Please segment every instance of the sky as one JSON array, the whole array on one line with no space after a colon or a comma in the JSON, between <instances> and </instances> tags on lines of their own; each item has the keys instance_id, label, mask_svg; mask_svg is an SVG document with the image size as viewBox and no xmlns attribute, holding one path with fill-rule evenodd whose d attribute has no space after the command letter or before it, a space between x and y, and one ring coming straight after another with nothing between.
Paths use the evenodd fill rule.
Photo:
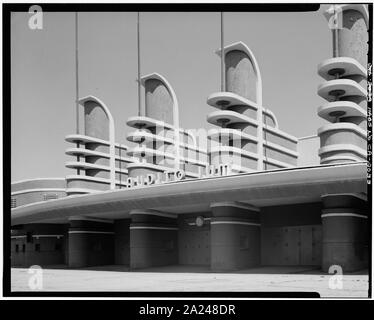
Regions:
<instances>
[{"instance_id":1,"label":"sky","mask_svg":"<svg viewBox=\"0 0 374 320\"><path fill-rule=\"evenodd\" d=\"M43 12L43 30L33 30L28 27L29 13L11 13L11 181L47 177L63 177L73 172L65 167L65 162L72 159L64 153L71 144L64 140L65 136L75 132L75 49L74 12ZM229 12L224 14L225 46L240 40L249 46L256 58L262 75L263 87L263 105L275 113L280 129L297 137L315 135L324 121L317 116L317 109L324 101L317 94L317 86L324 81L317 74L317 64L332 56L331 32L321 11L315 12L273 13ZM215 109L205 103L209 95L220 90L220 58L213 52L220 47L220 14L216 12L141 12L141 75L157 72L167 79L176 93L179 102L180 124L182 128L211 128L206 119L207 115ZM94 95L106 104L114 117L117 142L129 145L125 135L134 129L126 126L126 119L137 114L137 85L136 12L80 12L79 17L79 85L80 97Z\"/></svg>"}]
</instances>

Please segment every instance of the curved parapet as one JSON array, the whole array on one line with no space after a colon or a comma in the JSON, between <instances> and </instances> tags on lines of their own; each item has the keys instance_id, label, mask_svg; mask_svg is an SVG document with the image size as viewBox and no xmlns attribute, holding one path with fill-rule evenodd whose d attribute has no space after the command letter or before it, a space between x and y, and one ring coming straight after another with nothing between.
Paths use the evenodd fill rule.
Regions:
<instances>
[{"instance_id":1,"label":"curved parapet","mask_svg":"<svg viewBox=\"0 0 374 320\"><path fill-rule=\"evenodd\" d=\"M66 182L64 178L35 178L31 179L16 181L11 183L11 209L22 206L37 202L45 201L62 198L66 196Z\"/></svg>"},{"instance_id":2,"label":"curved parapet","mask_svg":"<svg viewBox=\"0 0 374 320\"><path fill-rule=\"evenodd\" d=\"M318 111L318 115L322 118L330 122L335 122L336 118L349 117L354 117L361 118L363 121L367 116L367 112L359 105L351 101L333 101L335 102L330 102L323 105L319 107Z\"/></svg>"},{"instance_id":3,"label":"curved parapet","mask_svg":"<svg viewBox=\"0 0 374 320\"><path fill-rule=\"evenodd\" d=\"M367 72L367 46L368 34L367 30L368 22L368 12L365 5L332 5L324 14L329 21L329 26L333 28L333 39L334 57L323 61L318 67L318 74L326 81L319 86L318 95L328 101L317 110L319 116L330 122L317 131L320 138L320 147L319 154L321 164L338 163L343 162L362 161L366 159L366 142L367 92L366 88ZM330 24L333 19L336 24Z\"/></svg>"},{"instance_id":4,"label":"curved parapet","mask_svg":"<svg viewBox=\"0 0 374 320\"><path fill-rule=\"evenodd\" d=\"M70 135L66 137L66 141L76 144L76 147L67 149L66 154L76 157L78 161L68 161L65 167L77 170L78 174L73 176L69 176L67 180L67 190L68 194L85 193L97 190L115 189L117 184L116 180L120 180L127 178L127 171L122 164L132 162L132 160L122 156L128 147L115 143L115 137L114 120L107 106L95 96L88 96L79 100L79 104L84 107L84 135L78 134Z\"/></svg>"},{"instance_id":5,"label":"curved parapet","mask_svg":"<svg viewBox=\"0 0 374 320\"><path fill-rule=\"evenodd\" d=\"M366 78L367 76L367 70L356 60L352 58L348 57L336 57L334 58L330 58L325 60L318 65L318 74L326 80L330 80L335 79L336 75L335 74L338 69L340 76L360 76Z\"/></svg>"},{"instance_id":6,"label":"curved parapet","mask_svg":"<svg viewBox=\"0 0 374 320\"><path fill-rule=\"evenodd\" d=\"M350 79L335 79L333 80L327 81L319 86L318 91L318 95L325 99L329 101L335 101L337 97L342 98L349 97L353 96L361 98L365 98L367 94L366 90L359 84L355 81Z\"/></svg>"}]
</instances>

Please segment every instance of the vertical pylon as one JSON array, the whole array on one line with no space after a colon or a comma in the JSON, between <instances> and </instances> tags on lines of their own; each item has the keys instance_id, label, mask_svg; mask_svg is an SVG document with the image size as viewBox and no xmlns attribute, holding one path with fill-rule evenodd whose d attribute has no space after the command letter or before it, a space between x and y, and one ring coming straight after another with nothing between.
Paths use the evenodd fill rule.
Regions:
<instances>
[{"instance_id":1,"label":"vertical pylon","mask_svg":"<svg viewBox=\"0 0 374 320\"><path fill-rule=\"evenodd\" d=\"M367 28L368 15L365 5L334 5L324 13L332 29L333 41L333 57L322 62L318 67L319 76L327 80L318 87L318 94L328 102L321 106L318 111L319 116L330 122L317 130L321 143L319 153L321 164L366 161L366 146L367 134L366 130L367 102L366 82L367 78L367 41L368 37Z\"/></svg>"}]
</instances>

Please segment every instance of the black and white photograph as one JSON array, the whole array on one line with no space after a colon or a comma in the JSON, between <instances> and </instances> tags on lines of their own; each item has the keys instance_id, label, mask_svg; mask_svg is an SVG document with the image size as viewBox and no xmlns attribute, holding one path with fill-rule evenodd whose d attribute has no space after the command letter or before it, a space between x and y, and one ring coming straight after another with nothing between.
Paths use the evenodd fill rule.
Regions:
<instances>
[{"instance_id":1,"label":"black and white photograph","mask_svg":"<svg viewBox=\"0 0 374 320\"><path fill-rule=\"evenodd\" d=\"M372 219L372 109L372 3L241 3L237 4L115 3L43 3L3 4L3 257L3 295L13 297L77 296L90 297L201 297L371 299ZM177 313L238 315L227 300L200 310L192 305L180 310L167 307L159 309L145 303L137 311L139 315L177 317Z\"/></svg>"}]
</instances>

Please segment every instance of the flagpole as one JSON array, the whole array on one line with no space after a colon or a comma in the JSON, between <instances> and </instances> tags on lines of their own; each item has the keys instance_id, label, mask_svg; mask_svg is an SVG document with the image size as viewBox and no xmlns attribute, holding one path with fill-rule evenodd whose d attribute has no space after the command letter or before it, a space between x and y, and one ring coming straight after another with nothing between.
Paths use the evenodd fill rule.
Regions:
<instances>
[{"instance_id":1,"label":"flagpole","mask_svg":"<svg viewBox=\"0 0 374 320\"><path fill-rule=\"evenodd\" d=\"M333 57L337 57L339 56L339 52L338 33L338 27L339 22L338 19L339 19L337 7L336 5L333 6L334 10L334 23L333 25L334 27L332 31L333 37Z\"/></svg>"},{"instance_id":2,"label":"flagpole","mask_svg":"<svg viewBox=\"0 0 374 320\"><path fill-rule=\"evenodd\" d=\"M75 88L76 120L76 134L78 135L80 134L79 123L80 125L79 116L79 101L78 103L79 97L79 64L78 43L78 12L75 12ZM81 156L77 155L77 161L80 162L80 157ZM77 143L77 148L80 148L80 144L78 140ZM80 170L78 167L77 169L77 173L79 176L80 172Z\"/></svg>"},{"instance_id":3,"label":"flagpole","mask_svg":"<svg viewBox=\"0 0 374 320\"><path fill-rule=\"evenodd\" d=\"M138 91L138 116L142 116L141 103L141 78L140 80L141 74L141 70L140 51L140 14L138 11L137 16L137 65Z\"/></svg>"},{"instance_id":4,"label":"flagpole","mask_svg":"<svg viewBox=\"0 0 374 320\"><path fill-rule=\"evenodd\" d=\"M225 70L224 57L225 59L224 52L224 24L223 17L223 13L222 11L220 15L221 33L221 92L224 92L225 90Z\"/></svg>"},{"instance_id":5,"label":"flagpole","mask_svg":"<svg viewBox=\"0 0 374 320\"><path fill-rule=\"evenodd\" d=\"M79 68L79 63L78 44L78 12L76 12L75 15L75 72L76 98L76 133L78 134L80 133L79 126L79 101L78 103L79 97L79 76L78 72Z\"/></svg>"}]
</instances>

